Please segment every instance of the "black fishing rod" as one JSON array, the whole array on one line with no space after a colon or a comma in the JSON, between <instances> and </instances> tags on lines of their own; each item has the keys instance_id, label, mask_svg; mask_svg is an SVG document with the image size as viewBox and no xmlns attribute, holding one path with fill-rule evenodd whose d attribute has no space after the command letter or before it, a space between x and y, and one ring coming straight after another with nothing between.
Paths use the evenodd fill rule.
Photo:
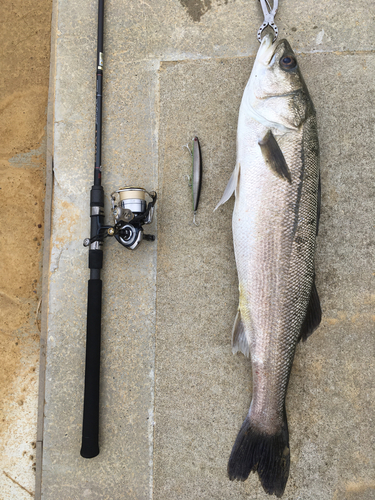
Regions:
<instances>
[{"instance_id":1,"label":"black fishing rod","mask_svg":"<svg viewBox=\"0 0 375 500\"><path fill-rule=\"evenodd\" d=\"M85 382L82 439L81 456L85 458L93 458L99 454L99 392L100 370L101 320L102 292L102 281L100 275L103 262L103 240L99 238L94 241L90 241L89 258L90 278L88 282L87 319L86 354ZM102 102L103 72L103 36L104 14L104 0L99 0L96 78L96 108L95 131L95 158L94 181L90 194L90 215L91 223L90 240L95 239L100 232L100 228L104 225L104 191L101 185L101 176Z\"/></svg>"},{"instance_id":2,"label":"black fishing rod","mask_svg":"<svg viewBox=\"0 0 375 500\"><path fill-rule=\"evenodd\" d=\"M84 246L89 247L89 258L90 278L88 282L86 354L84 401L81 456L85 458L93 458L99 454L99 402L100 368L101 322L102 290L102 283L100 275L103 264L103 240L109 236L114 236L119 243L127 249L134 250L143 239L152 241L156 238L152 235L144 235L142 225L151 223L157 196L155 192L147 192L144 188L134 187L123 187L111 194L112 212L114 219L114 226L104 224L104 191L101 185L102 127L103 54L104 0L99 0L96 80L95 155L94 184L91 189L90 196L90 212L91 226L90 237L84 240ZM146 194L151 200L147 205Z\"/></svg>"}]
</instances>

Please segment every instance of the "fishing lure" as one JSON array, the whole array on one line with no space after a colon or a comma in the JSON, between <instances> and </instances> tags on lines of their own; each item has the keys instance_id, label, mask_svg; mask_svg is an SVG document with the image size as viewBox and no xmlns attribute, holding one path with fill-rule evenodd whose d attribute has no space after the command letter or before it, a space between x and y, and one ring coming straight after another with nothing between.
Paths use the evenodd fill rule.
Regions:
<instances>
[{"instance_id":1,"label":"fishing lure","mask_svg":"<svg viewBox=\"0 0 375 500\"><path fill-rule=\"evenodd\" d=\"M192 157L192 175L188 177L192 184L188 184L192 187L193 215L193 222L196 226L200 225L196 222L196 217L200 196L202 180L202 160L200 144L197 136L193 137L193 146L191 151L188 145L183 146L188 149Z\"/></svg>"}]
</instances>

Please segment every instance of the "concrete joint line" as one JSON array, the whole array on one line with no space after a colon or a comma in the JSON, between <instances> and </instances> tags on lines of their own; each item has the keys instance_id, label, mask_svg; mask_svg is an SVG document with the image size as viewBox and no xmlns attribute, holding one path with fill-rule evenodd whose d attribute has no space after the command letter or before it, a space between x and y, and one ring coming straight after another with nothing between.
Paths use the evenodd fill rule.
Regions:
<instances>
[{"instance_id":1,"label":"concrete joint line","mask_svg":"<svg viewBox=\"0 0 375 500\"><path fill-rule=\"evenodd\" d=\"M43 450L44 420L45 388L46 352L47 345L48 315L49 272L50 264L51 240L52 208L53 192L53 128L54 117L56 57L57 23L58 0L53 0L51 27L50 70L49 79L48 101L47 116L47 141L46 174L46 186L44 219L45 223L43 257L42 290L42 302L41 323L39 377L38 398L37 433L36 448L36 465L35 494L34 499L41 500L42 480Z\"/></svg>"}]
</instances>

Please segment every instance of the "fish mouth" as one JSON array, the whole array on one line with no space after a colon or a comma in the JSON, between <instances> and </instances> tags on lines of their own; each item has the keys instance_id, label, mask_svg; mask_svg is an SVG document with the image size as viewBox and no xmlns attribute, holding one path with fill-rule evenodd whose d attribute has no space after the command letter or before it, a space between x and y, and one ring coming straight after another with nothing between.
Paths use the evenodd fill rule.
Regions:
<instances>
[{"instance_id":1,"label":"fish mouth","mask_svg":"<svg viewBox=\"0 0 375 500\"><path fill-rule=\"evenodd\" d=\"M277 57L277 53L281 51L290 54L294 54L294 53L288 41L285 39L273 42L274 35L268 32L262 39L260 47L257 55L256 60L266 66L272 66L275 61Z\"/></svg>"},{"instance_id":2,"label":"fish mouth","mask_svg":"<svg viewBox=\"0 0 375 500\"><path fill-rule=\"evenodd\" d=\"M264 64L268 64L273 56L274 51L277 44L273 42L273 35L269 33L268 33L262 38L260 47L257 54L256 60L259 60L255 62L261 62Z\"/></svg>"}]
</instances>

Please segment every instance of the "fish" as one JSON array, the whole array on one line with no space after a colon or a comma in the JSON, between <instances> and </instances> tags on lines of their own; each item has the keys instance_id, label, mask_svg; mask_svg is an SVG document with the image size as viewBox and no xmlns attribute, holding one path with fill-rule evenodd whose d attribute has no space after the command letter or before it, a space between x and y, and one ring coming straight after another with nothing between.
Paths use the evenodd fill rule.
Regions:
<instances>
[{"instance_id":1,"label":"fish","mask_svg":"<svg viewBox=\"0 0 375 500\"><path fill-rule=\"evenodd\" d=\"M319 147L315 109L299 68L296 56L287 40L273 41L271 34L266 34L262 39L240 106L237 133L237 155L235 168L217 208L235 194L232 224L233 240L239 287L239 305L232 332L232 353L241 352L252 360L252 398L249 410L233 446L227 469L230 480L246 480L251 472L257 472L265 493L281 498L288 480L290 465L289 437L285 401L289 378L297 344L301 339L305 341L320 324L322 313L316 285L314 258L320 211L320 186Z\"/></svg>"}]
</instances>

